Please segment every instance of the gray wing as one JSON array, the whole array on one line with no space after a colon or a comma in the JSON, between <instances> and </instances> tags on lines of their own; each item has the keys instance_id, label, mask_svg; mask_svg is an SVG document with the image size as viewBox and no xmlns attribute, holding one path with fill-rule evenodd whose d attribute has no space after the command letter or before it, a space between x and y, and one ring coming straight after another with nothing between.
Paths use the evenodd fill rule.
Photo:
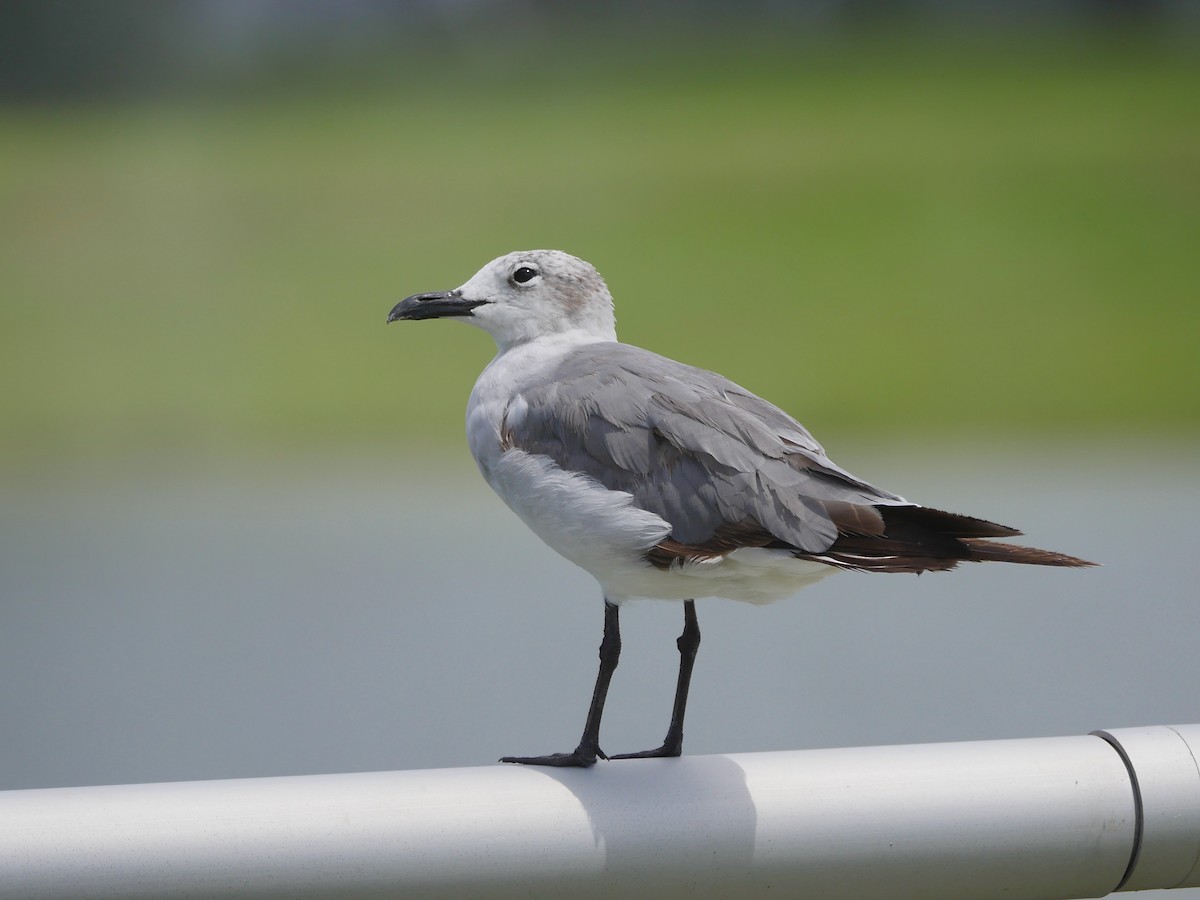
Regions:
<instances>
[{"instance_id":1,"label":"gray wing","mask_svg":"<svg viewBox=\"0 0 1200 900\"><path fill-rule=\"evenodd\" d=\"M679 363L630 345L604 342L579 347L536 384L523 390L504 420L502 438L508 445L551 458L564 469L589 475L609 488L630 493L638 505L659 515L673 526L670 540L688 546L780 543L813 554L828 549L843 530L877 533L884 526L876 505L905 505L904 499L865 483L833 464L815 439L791 416L720 375Z\"/></svg>"}]
</instances>

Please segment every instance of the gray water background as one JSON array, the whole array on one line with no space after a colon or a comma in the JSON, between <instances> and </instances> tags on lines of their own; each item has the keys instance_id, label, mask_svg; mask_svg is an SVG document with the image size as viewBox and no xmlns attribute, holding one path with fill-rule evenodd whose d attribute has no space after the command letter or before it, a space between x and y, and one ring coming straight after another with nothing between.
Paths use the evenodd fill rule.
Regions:
<instances>
[{"instance_id":1,"label":"gray water background","mask_svg":"<svg viewBox=\"0 0 1200 900\"><path fill-rule=\"evenodd\" d=\"M339 457L216 468L148 463L134 470L9 476L0 485L0 789L480 765L504 755L570 750L577 741L594 677L603 610L595 581L541 544L485 487L464 450L446 454ZM692 754L1078 734L1101 728L1200 721L1200 563L1195 522L1200 500L1200 456L1193 445L1008 444L858 449L833 455L856 474L922 502L1022 527L1029 543L1101 561L1104 568L1078 571L987 564L919 577L844 573L768 608L708 599L697 604L703 636L688 714L686 751ZM681 606L641 600L622 611L624 651L610 695L601 741L608 753L655 747L665 731L674 684Z\"/></svg>"}]
</instances>

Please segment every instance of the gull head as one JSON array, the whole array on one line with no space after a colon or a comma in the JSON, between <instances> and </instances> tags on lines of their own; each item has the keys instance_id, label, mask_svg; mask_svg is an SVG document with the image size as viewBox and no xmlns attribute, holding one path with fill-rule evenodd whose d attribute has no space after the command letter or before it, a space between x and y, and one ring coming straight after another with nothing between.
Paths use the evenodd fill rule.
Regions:
<instances>
[{"instance_id":1,"label":"gull head","mask_svg":"<svg viewBox=\"0 0 1200 900\"><path fill-rule=\"evenodd\" d=\"M511 252L488 263L461 286L452 290L412 295L393 307L386 321L458 317L487 331L502 350L542 338L562 335L584 340L616 340L612 298L605 283L593 265L559 250L534 250Z\"/></svg>"}]
</instances>

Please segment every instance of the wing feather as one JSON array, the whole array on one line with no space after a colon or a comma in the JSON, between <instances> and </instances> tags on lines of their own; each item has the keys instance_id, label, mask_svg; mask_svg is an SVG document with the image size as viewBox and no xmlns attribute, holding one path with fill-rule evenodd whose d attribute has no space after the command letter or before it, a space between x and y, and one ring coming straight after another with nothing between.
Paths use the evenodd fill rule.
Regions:
<instances>
[{"instance_id":1,"label":"wing feather","mask_svg":"<svg viewBox=\"0 0 1200 900\"><path fill-rule=\"evenodd\" d=\"M550 457L565 470L587 474L611 489L629 492L639 506L660 516L672 525L671 539L683 545L705 545L720 533L746 535L747 545L762 546L769 540L806 552L824 552L838 538L838 519L870 521L872 505L905 503L901 498L867 484L834 465L808 431L783 411L715 373L685 365L629 345L605 342L578 347L540 382L521 391L521 416L515 416L505 438L513 446ZM861 506L866 508L852 515L847 509Z\"/></svg>"}]
</instances>

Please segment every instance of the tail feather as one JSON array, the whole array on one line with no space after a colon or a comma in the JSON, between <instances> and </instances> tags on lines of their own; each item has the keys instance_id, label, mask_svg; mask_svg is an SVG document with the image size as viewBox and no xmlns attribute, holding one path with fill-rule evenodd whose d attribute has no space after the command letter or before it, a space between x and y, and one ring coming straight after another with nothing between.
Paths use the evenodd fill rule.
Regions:
<instances>
[{"instance_id":1,"label":"tail feather","mask_svg":"<svg viewBox=\"0 0 1200 900\"><path fill-rule=\"evenodd\" d=\"M979 539L966 538L961 541L970 548L971 554L968 559L974 561L995 561L1047 566L1070 567L1090 567L1098 564L1060 553L1041 549Z\"/></svg>"},{"instance_id":2,"label":"tail feather","mask_svg":"<svg viewBox=\"0 0 1200 900\"><path fill-rule=\"evenodd\" d=\"M884 525L881 533L866 534L847 521L832 546L822 553L797 553L796 557L810 559L838 567L872 572L911 573L950 570L963 561L994 561L1060 567L1085 567L1097 564L1061 553L993 541L988 538L1020 535L1018 530L984 520L919 506L881 506L874 507L882 517Z\"/></svg>"}]
</instances>

